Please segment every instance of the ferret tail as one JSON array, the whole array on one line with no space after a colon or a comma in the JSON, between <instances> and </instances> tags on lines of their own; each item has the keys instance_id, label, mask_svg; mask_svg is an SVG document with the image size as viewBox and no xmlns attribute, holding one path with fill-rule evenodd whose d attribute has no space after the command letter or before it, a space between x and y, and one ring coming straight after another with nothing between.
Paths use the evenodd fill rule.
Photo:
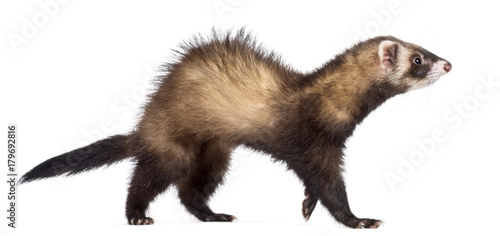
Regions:
<instances>
[{"instance_id":1,"label":"ferret tail","mask_svg":"<svg viewBox=\"0 0 500 236\"><path fill-rule=\"evenodd\" d=\"M89 145L49 159L38 165L28 172L20 179L19 184L41 179L63 175L63 174L72 175L87 171L104 166L108 166L114 163L125 159L131 156L128 150L129 150L128 143L131 136L127 135L116 135L93 143Z\"/></svg>"}]
</instances>

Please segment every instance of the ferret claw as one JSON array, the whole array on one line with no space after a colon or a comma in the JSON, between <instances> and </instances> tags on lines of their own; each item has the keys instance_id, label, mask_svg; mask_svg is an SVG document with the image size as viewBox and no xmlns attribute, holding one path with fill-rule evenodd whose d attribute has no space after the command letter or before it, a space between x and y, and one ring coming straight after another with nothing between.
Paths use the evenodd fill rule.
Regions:
<instances>
[{"instance_id":1,"label":"ferret claw","mask_svg":"<svg viewBox=\"0 0 500 236\"><path fill-rule=\"evenodd\" d=\"M318 200L317 198L311 196L307 190L305 192L305 198L302 204L302 213L305 220L306 221L308 221L309 220L311 215L314 210Z\"/></svg>"}]
</instances>

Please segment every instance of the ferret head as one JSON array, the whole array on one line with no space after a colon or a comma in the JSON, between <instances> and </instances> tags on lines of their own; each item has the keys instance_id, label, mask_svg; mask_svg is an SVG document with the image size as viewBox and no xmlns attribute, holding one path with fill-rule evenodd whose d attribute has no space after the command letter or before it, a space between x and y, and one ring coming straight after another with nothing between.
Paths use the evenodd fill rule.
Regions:
<instances>
[{"instance_id":1,"label":"ferret head","mask_svg":"<svg viewBox=\"0 0 500 236\"><path fill-rule=\"evenodd\" d=\"M391 36L377 38L380 42L378 47L379 67L382 72L389 81L389 82L398 87L407 89L406 91L418 89L428 86L434 83L443 75L449 72L452 67L451 63L444 59L439 57L420 46L408 43Z\"/></svg>"}]
</instances>

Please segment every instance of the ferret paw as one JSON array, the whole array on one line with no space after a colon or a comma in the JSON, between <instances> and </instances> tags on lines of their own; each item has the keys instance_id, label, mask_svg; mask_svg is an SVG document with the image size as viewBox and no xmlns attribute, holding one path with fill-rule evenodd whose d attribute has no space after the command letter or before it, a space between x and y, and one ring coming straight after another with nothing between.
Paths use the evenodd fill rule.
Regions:
<instances>
[{"instance_id":1,"label":"ferret paw","mask_svg":"<svg viewBox=\"0 0 500 236\"><path fill-rule=\"evenodd\" d=\"M370 219L359 219L359 221L355 227L353 228L377 228L384 223L380 220Z\"/></svg>"},{"instance_id":2,"label":"ferret paw","mask_svg":"<svg viewBox=\"0 0 500 236\"><path fill-rule=\"evenodd\" d=\"M318 200L312 197L311 198L309 194L306 194L306 197L302 204L302 213L305 220L306 221L308 221L311 215L314 210Z\"/></svg>"},{"instance_id":3,"label":"ferret paw","mask_svg":"<svg viewBox=\"0 0 500 236\"><path fill-rule=\"evenodd\" d=\"M201 221L208 222L231 222L237 219L236 217L231 215L225 214L217 214L213 213L215 214L205 214L199 218Z\"/></svg>"},{"instance_id":4,"label":"ferret paw","mask_svg":"<svg viewBox=\"0 0 500 236\"><path fill-rule=\"evenodd\" d=\"M152 218L148 217L133 217L129 219L128 220L129 225L150 225L154 224L154 220Z\"/></svg>"}]
</instances>

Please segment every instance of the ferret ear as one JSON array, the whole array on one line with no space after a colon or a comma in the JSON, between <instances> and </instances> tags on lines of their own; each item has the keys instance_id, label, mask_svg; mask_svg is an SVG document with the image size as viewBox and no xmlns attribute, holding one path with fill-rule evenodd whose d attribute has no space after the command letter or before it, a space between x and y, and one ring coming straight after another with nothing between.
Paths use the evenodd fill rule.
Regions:
<instances>
[{"instance_id":1,"label":"ferret ear","mask_svg":"<svg viewBox=\"0 0 500 236\"><path fill-rule=\"evenodd\" d=\"M387 40L380 42L379 48L379 52L378 52L381 65L385 72L389 72L393 70L395 67L397 61L398 45L397 43Z\"/></svg>"}]
</instances>

